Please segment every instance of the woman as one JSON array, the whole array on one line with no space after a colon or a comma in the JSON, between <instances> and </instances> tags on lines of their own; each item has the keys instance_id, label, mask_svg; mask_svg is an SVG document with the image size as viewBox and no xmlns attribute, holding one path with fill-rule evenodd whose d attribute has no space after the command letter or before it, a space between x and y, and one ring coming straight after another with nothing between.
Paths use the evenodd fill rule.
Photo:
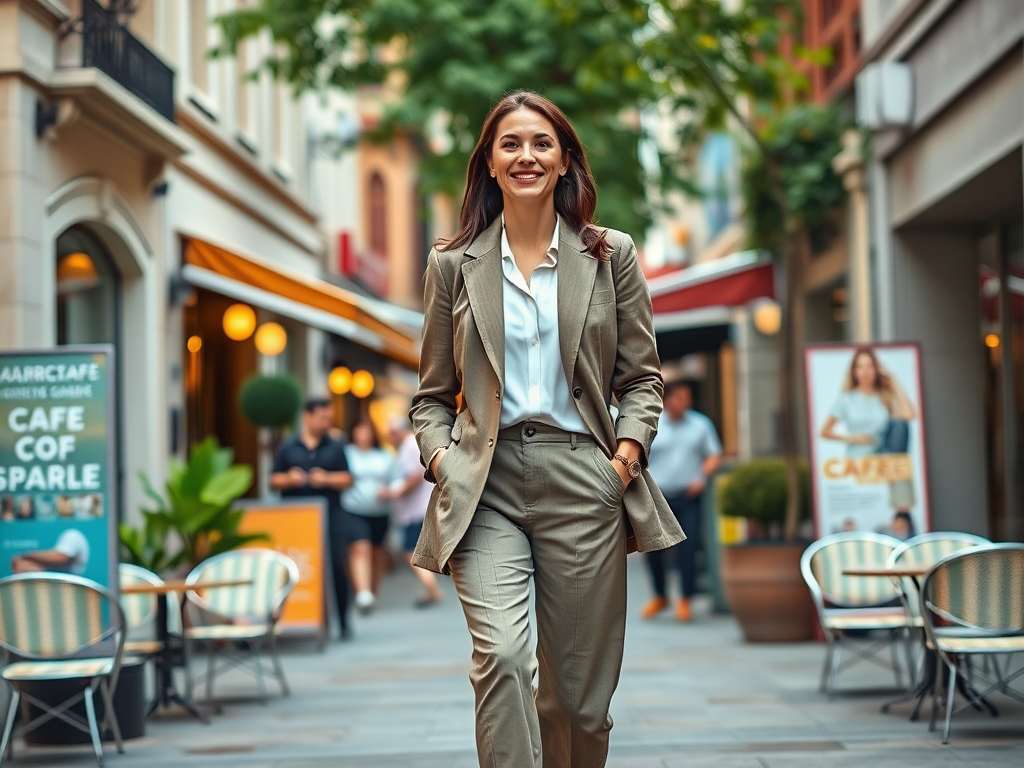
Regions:
<instances>
[{"instance_id":1,"label":"woman","mask_svg":"<svg viewBox=\"0 0 1024 768\"><path fill-rule=\"evenodd\" d=\"M538 762L559 768L600 768L607 757L610 700L620 673L625 619L625 557L630 526L638 548L646 552L679 543L685 536L644 467L661 409L662 382L653 333L651 301L629 236L592 225L597 196L582 145L563 113L549 100L528 91L504 97L487 117L469 163L460 227L453 239L438 241L427 262L420 384L410 411L427 479L435 483L413 564L452 576L472 637L478 756L482 768L525 768ZM537 660L530 648L529 580L532 575L536 600ZM613 396L619 401L614 423L608 407ZM539 665L539 687L535 698L532 679Z\"/></svg>"},{"instance_id":2,"label":"woman","mask_svg":"<svg viewBox=\"0 0 1024 768\"><path fill-rule=\"evenodd\" d=\"M341 493L341 502L347 516L349 546L348 553L350 576L355 596L356 607L363 613L369 612L375 606L382 561L384 555L383 546L387 534L390 510L388 485L394 473L392 455L381 448L373 423L362 419L354 425L351 431L351 443L345 447L345 454L353 484Z\"/></svg>"},{"instance_id":3,"label":"woman","mask_svg":"<svg viewBox=\"0 0 1024 768\"><path fill-rule=\"evenodd\" d=\"M869 348L861 348L855 352L840 395L827 417L820 434L822 438L846 443L846 455L851 458L859 458L877 453L906 453L908 436L905 429L893 429L916 419L916 411L910 400L894 378L879 363L874 351ZM913 484L909 479L890 482L890 497L893 508L899 512L907 512L914 504ZM843 434L835 430L840 423L845 428Z\"/></svg>"}]
</instances>

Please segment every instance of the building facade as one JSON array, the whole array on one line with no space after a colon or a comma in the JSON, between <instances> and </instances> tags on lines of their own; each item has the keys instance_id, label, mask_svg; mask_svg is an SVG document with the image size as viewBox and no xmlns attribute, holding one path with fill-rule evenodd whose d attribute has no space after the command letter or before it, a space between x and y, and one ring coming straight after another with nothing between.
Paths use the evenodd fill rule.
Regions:
<instances>
[{"instance_id":1,"label":"building facade","mask_svg":"<svg viewBox=\"0 0 1024 768\"><path fill-rule=\"evenodd\" d=\"M858 114L873 138L870 168L872 328L879 340L914 340L921 344L933 522L934 528L968 530L1000 539L1019 540L1023 532L1020 443L1024 410L1024 283L1022 146L1024 142L1024 14L1015 0L865 0L861 9L866 80L858 90Z\"/></svg>"}]
</instances>

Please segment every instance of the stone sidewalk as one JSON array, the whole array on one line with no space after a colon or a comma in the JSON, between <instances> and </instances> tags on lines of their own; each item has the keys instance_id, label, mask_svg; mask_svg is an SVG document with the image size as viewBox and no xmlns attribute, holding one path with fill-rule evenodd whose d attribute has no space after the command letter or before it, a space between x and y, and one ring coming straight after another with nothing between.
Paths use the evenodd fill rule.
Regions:
<instances>
[{"instance_id":1,"label":"stone sidewalk","mask_svg":"<svg viewBox=\"0 0 1024 768\"><path fill-rule=\"evenodd\" d=\"M969 711L955 718L951 745L943 748L939 734L928 732L926 723L909 723L905 705L884 716L878 706L892 695L890 676L863 665L846 672L840 683L862 689L829 702L816 689L824 648L820 645L753 646L742 643L732 619L699 613L696 623L682 627L667 616L648 623L634 617L648 594L641 560L630 557L630 618L622 680L613 704L614 727L608 768L861 768L1024 765L1024 707L999 696L993 698L1002 715L997 720ZM126 755L117 755L109 744L107 766L116 768L474 768L473 701L467 676L470 647L463 618L448 580L443 581L450 598L441 606L423 611L411 608L417 585L404 569L386 580L378 612L357 620L355 640L331 643L322 655L312 645L287 648L284 662L294 694L288 698L274 695L265 707L248 697L256 691L250 678L229 676L217 681L224 708L208 727L174 711L150 719L146 736L126 743ZM88 748L45 750L20 747L14 765L59 767L96 765Z\"/></svg>"}]
</instances>

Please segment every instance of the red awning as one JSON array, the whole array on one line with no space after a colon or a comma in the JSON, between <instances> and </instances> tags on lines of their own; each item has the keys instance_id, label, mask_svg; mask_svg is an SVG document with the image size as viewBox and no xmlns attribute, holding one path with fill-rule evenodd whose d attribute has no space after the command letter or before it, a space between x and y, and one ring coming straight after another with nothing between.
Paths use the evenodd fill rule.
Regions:
<instances>
[{"instance_id":1,"label":"red awning","mask_svg":"<svg viewBox=\"0 0 1024 768\"><path fill-rule=\"evenodd\" d=\"M710 307L729 307L742 306L761 298L774 298L774 266L770 259L755 251L747 251L693 266L648 280L655 315L702 309Z\"/></svg>"}]
</instances>

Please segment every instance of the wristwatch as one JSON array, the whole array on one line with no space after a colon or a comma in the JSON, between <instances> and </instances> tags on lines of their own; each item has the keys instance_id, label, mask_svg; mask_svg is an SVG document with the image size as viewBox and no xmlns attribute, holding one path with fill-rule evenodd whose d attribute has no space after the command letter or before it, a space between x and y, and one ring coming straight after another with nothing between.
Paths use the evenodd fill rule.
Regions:
<instances>
[{"instance_id":1,"label":"wristwatch","mask_svg":"<svg viewBox=\"0 0 1024 768\"><path fill-rule=\"evenodd\" d=\"M635 479L639 477L642 471L642 467L639 461L635 460L631 462L625 457L617 453L613 458L624 464L627 468L628 473L631 478Z\"/></svg>"}]
</instances>

